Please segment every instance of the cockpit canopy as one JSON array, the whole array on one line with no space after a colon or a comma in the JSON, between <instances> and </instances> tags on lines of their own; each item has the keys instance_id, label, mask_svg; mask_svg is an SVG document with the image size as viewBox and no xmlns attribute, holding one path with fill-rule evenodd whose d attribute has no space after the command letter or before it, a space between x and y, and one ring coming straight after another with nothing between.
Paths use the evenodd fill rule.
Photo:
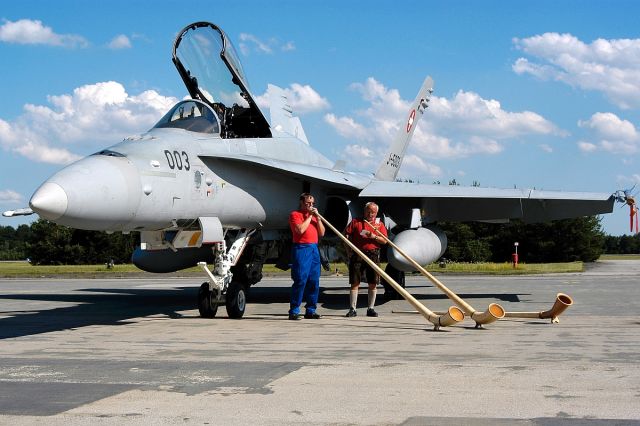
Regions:
<instances>
[{"instance_id":1,"label":"cockpit canopy","mask_svg":"<svg viewBox=\"0 0 640 426\"><path fill-rule=\"evenodd\" d=\"M153 128L178 128L194 132L214 134L220 133L220 127L218 119L216 115L209 106L200 101L194 100L186 100L178 103L164 116L159 121Z\"/></svg>"},{"instance_id":2,"label":"cockpit canopy","mask_svg":"<svg viewBox=\"0 0 640 426\"><path fill-rule=\"evenodd\" d=\"M269 125L250 92L246 78L235 49L222 30L213 24L206 22L196 22L184 28L174 42L173 60L192 98L201 100L210 106L218 116L221 127L220 132L222 137L228 138L241 137L271 137Z\"/></svg>"}]
</instances>

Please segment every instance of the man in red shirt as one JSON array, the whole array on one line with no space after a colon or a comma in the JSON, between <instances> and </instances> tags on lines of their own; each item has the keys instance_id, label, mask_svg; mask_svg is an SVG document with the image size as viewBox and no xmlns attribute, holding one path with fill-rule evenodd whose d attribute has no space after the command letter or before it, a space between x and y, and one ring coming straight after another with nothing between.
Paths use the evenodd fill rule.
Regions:
<instances>
[{"instance_id":1,"label":"man in red shirt","mask_svg":"<svg viewBox=\"0 0 640 426\"><path fill-rule=\"evenodd\" d=\"M322 317L316 312L319 290L320 268L321 262L318 247L318 239L324 235L325 231L324 224L317 216L318 212L314 205L314 197L308 193L302 193L298 210L291 212L289 218L289 223L293 238L292 251L292 264L291 275L293 282L291 293L289 320L300 320L300 306L304 297L306 302L304 319L318 319Z\"/></svg>"},{"instance_id":2,"label":"man in red shirt","mask_svg":"<svg viewBox=\"0 0 640 426\"><path fill-rule=\"evenodd\" d=\"M346 227L345 236L361 251L378 266L380 261L380 249L387 241L376 232L376 229L386 236L388 235L386 228L377 216L379 208L374 202L369 202L365 205L364 218L354 218ZM365 262L347 246L347 255L349 259L350 307L346 317L357 317L357 302L358 290L363 274L366 278L368 285L368 303L367 316L374 317L379 316L374 309L379 281L379 275Z\"/></svg>"}]
</instances>

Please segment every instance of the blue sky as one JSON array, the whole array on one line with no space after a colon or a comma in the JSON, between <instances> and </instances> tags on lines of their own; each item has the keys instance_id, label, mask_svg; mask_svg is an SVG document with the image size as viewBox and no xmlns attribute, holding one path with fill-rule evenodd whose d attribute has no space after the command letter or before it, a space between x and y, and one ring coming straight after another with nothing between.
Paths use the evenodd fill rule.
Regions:
<instances>
[{"instance_id":1,"label":"blue sky","mask_svg":"<svg viewBox=\"0 0 640 426\"><path fill-rule=\"evenodd\" d=\"M171 61L172 42L179 30L193 21L210 21L222 27L237 47L254 95L263 96L269 83L285 88L312 145L332 160L344 159L351 170L373 172L427 74L435 80L434 99L417 130L400 174L424 183L456 181L467 186L476 181L487 187L552 189L608 193L640 184L640 31L637 23L640 1L440 1L289 1L199 2L169 1L26 1L1 3L0 22L0 205L2 211L26 206L33 191L62 165L149 129L172 104L187 93ZM628 233L628 209L617 206L614 214L604 217L605 232L615 235ZM0 225L16 226L35 219L31 218L0 218Z\"/></svg>"}]
</instances>

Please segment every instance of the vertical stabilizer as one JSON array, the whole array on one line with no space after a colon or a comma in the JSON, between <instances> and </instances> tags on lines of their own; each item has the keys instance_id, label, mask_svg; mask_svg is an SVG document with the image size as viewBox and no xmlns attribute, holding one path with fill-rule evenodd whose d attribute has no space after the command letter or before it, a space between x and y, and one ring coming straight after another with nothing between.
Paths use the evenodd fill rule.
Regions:
<instances>
[{"instance_id":1,"label":"vertical stabilizer","mask_svg":"<svg viewBox=\"0 0 640 426\"><path fill-rule=\"evenodd\" d=\"M286 133L295 137L307 144L309 144L305 133L299 118L293 115L293 111L288 101L285 91L279 87L269 84L268 87L270 107L271 123L271 128L277 132Z\"/></svg>"},{"instance_id":2,"label":"vertical stabilizer","mask_svg":"<svg viewBox=\"0 0 640 426\"><path fill-rule=\"evenodd\" d=\"M402 123L400 130L391 145L389 150L375 174L375 178L385 181L394 181L397 175L406 151L412 137L418 121L421 117L428 106L429 99L433 91L433 81L431 77L427 77L424 82L416 98L412 104L409 110L406 121Z\"/></svg>"}]
</instances>

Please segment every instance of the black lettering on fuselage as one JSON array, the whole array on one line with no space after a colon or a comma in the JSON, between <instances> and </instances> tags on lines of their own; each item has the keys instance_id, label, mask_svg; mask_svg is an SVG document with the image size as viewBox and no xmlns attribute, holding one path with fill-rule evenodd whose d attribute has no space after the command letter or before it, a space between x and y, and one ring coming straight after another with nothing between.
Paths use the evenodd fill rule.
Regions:
<instances>
[{"instance_id":1,"label":"black lettering on fuselage","mask_svg":"<svg viewBox=\"0 0 640 426\"><path fill-rule=\"evenodd\" d=\"M174 169L189 171L191 167L190 164L188 154L184 151L178 152L176 149L172 152L168 150L164 150L165 157L166 157L169 168L173 170Z\"/></svg>"}]
</instances>

